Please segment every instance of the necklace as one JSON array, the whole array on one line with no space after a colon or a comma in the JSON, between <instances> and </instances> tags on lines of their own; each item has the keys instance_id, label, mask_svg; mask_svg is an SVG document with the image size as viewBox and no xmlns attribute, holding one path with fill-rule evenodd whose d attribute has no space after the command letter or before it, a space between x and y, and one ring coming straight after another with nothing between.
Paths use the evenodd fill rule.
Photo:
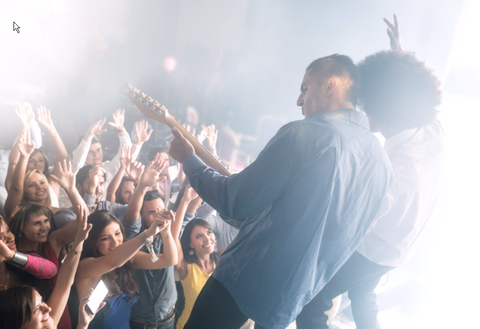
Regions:
<instances>
[{"instance_id":1,"label":"necklace","mask_svg":"<svg viewBox=\"0 0 480 329\"><path fill-rule=\"evenodd\" d=\"M5 284L1 285L0 284L0 288L3 288L1 289L6 290L8 285L9 275L9 273L7 269L6 276Z\"/></svg>"}]
</instances>

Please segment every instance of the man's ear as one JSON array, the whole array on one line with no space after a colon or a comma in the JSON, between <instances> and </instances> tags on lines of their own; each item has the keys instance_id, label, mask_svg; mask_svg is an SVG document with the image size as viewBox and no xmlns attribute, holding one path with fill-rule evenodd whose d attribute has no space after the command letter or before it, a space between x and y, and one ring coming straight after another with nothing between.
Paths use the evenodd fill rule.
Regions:
<instances>
[{"instance_id":1,"label":"man's ear","mask_svg":"<svg viewBox=\"0 0 480 329\"><path fill-rule=\"evenodd\" d=\"M330 77L326 82L326 92L325 96L328 97L330 97L334 91L335 91L338 86L337 79L336 77Z\"/></svg>"}]
</instances>

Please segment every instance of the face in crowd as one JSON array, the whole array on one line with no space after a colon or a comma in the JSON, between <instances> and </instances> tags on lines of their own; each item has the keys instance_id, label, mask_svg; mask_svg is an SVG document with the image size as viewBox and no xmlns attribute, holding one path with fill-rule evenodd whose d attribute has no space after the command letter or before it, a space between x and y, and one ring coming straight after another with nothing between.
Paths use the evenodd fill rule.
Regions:
<instances>
[{"instance_id":1,"label":"face in crowd","mask_svg":"<svg viewBox=\"0 0 480 329\"><path fill-rule=\"evenodd\" d=\"M156 213L158 210L162 210L165 209L165 205L162 199L158 198L153 200L148 201L144 201L143 206L141 212L142 227L145 229L149 228L152 224L155 218Z\"/></svg>"},{"instance_id":2,"label":"face in crowd","mask_svg":"<svg viewBox=\"0 0 480 329\"><path fill-rule=\"evenodd\" d=\"M39 151L37 150L33 152L28 161L27 168L26 172L27 171L35 169L44 174L46 163L44 155Z\"/></svg>"},{"instance_id":3,"label":"face in crowd","mask_svg":"<svg viewBox=\"0 0 480 329\"><path fill-rule=\"evenodd\" d=\"M96 247L99 254L103 255L107 254L123 243L124 239L121 229L119 224L115 222L112 222L104 228L100 234L97 243Z\"/></svg>"},{"instance_id":4,"label":"face in crowd","mask_svg":"<svg viewBox=\"0 0 480 329\"><path fill-rule=\"evenodd\" d=\"M215 250L215 244L216 240L215 237L214 232L210 229L201 225L196 225L193 229L190 235L190 248L192 248L198 256L199 255L212 254Z\"/></svg>"},{"instance_id":5,"label":"face in crowd","mask_svg":"<svg viewBox=\"0 0 480 329\"><path fill-rule=\"evenodd\" d=\"M95 144L91 144L85 163L87 165L95 165L102 162L103 160L103 152L102 147L100 143L93 143Z\"/></svg>"},{"instance_id":6,"label":"face in crowd","mask_svg":"<svg viewBox=\"0 0 480 329\"><path fill-rule=\"evenodd\" d=\"M15 242L15 238L12 232L10 232L9 228L4 219L0 215L0 241L2 241L10 250L17 251Z\"/></svg>"},{"instance_id":7,"label":"face in crowd","mask_svg":"<svg viewBox=\"0 0 480 329\"><path fill-rule=\"evenodd\" d=\"M37 172L33 172L32 174L27 177L24 194L25 194L25 200L30 202L41 203L47 198L49 192L48 188L48 184L47 180L44 175Z\"/></svg>"},{"instance_id":8,"label":"face in crowd","mask_svg":"<svg viewBox=\"0 0 480 329\"><path fill-rule=\"evenodd\" d=\"M23 229L23 234L24 238L30 241L38 243L45 243L47 240L49 231L51 227L49 218L42 214L32 213L27 220Z\"/></svg>"}]
</instances>

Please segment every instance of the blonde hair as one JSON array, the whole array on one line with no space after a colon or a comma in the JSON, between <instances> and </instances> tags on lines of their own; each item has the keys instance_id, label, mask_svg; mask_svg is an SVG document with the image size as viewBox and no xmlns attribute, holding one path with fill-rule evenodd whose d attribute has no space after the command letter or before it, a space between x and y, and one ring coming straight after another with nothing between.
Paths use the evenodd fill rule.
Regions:
<instances>
[{"instance_id":1,"label":"blonde hair","mask_svg":"<svg viewBox=\"0 0 480 329\"><path fill-rule=\"evenodd\" d=\"M47 185L47 196L45 200L47 206L51 206L50 188L49 187L48 180L43 173L42 173L35 169L33 169L26 172L23 187L23 194L22 198L21 203L31 202L30 200L26 200L26 195L27 183L31 176L35 173L36 173L42 176L45 181Z\"/></svg>"}]
</instances>

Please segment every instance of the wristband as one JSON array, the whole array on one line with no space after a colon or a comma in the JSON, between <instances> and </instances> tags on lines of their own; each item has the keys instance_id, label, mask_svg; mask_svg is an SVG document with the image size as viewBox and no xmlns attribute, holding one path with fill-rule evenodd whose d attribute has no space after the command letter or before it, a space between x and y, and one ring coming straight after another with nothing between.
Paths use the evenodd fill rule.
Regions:
<instances>
[{"instance_id":1,"label":"wristband","mask_svg":"<svg viewBox=\"0 0 480 329\"><path fill-rule=\"evenodd\" d=\"M26 265L28 261L28 256L24 254L19 252L15 252L15 254L11 261L9 262L17 266L22 267Z\"/></svg>"},{"instance_id":2,"label":"wristband","mask_svg":"<svg viewBox=\"0 0 480 329\"><path fill-rule=\"evenodd\" d=\"M143 245L144 244L145 244L147 240L147 237L145 232L147 231L145 230L140 234L139 234L138 238L139 236L139 238Z\"/></svg>"}]
</instances>

